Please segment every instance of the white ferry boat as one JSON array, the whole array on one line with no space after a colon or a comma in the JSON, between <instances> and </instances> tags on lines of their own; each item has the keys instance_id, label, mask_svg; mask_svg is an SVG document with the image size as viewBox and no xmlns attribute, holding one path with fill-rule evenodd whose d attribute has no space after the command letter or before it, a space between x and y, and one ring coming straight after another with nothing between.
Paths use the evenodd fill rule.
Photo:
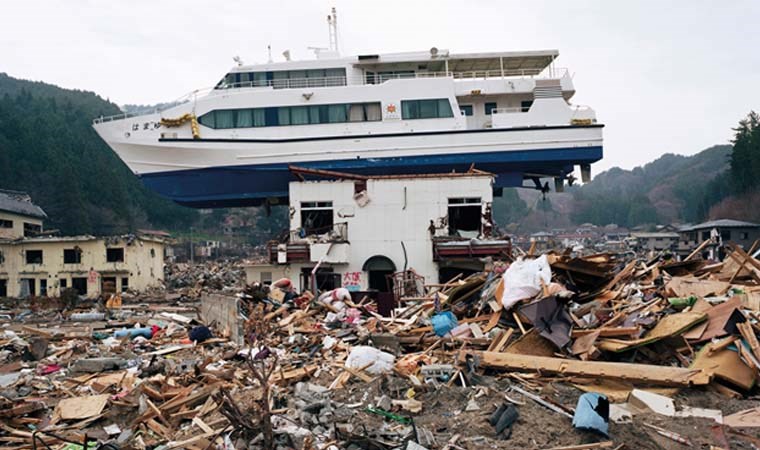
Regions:
<instances>
[{"instance_id":1,"label":"white ferry boat","mask_svg":"<svg viewBox=\"0 0 760 450\"><path fill-rule=\"evenodd\" d=\"M103 117L94 120L94 129L148 187L181 204L198 207L255 205L288 197L289 165L373 175L465 171L472 167L497 174L495 189L522 185L525 180L552 177L560 184L578 165L585 179L590 174L590 164L602 158L602 127L592 109L569 103L576 90L568 69L555 67L558 50L478 53L457 53L433 48L429 51L340 57L336 51L320 52L315 60L273 62L253 65L236 64L215 87L192 93L174 106L150 114Z\"/></svg>"}]
</instances>

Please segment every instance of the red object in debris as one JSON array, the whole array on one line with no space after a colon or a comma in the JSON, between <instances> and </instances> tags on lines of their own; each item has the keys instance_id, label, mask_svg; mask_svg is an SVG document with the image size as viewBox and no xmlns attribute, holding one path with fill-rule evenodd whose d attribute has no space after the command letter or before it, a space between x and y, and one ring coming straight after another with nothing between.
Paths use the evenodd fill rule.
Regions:
<instances>
[{"instance_id":1,"label":"red object in debris","mask_svg":"<svg viewBox=\"0 0 760 450\"><path fill-rule=\"evenodd\" d=\"M37 368L37 373L40 375L45 375L57 372L57 371L61 370L61 366L57 364L47 364L49 365L39 366Z\"/></svg>"}]
</instances>

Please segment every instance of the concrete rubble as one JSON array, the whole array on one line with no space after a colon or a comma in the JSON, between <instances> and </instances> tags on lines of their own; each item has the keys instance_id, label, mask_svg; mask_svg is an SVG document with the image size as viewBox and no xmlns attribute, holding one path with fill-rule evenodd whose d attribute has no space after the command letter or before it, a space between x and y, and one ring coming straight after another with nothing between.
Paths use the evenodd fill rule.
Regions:
<instances>
[{"instance_id":1,"label":"concrete rubble","mask_svg":"<svg viewBox=\"0 0 760 450\"><path fill-rule=\"evenodd\" d=\"M691 257L678 262L661 256L650 259L604 254L577 257L568 253L524 254L509 262L490 262L486 271L425 287L424 296L400 297L384 317L373 300L341 288L328 293L293 292L290 280L277 280L271 286L243 285L240 269L232 263L168 267L167 284L172 292L161 297L131 296L70 304L53 300L6 300L0 303L0 448L121 449L423 449L500 448L559 449L760 448L760 398L756 380L760 373L760 262L738 247L720 264ZM227 299L234 309L215 307Z\"/></svg>"}]
</instances>

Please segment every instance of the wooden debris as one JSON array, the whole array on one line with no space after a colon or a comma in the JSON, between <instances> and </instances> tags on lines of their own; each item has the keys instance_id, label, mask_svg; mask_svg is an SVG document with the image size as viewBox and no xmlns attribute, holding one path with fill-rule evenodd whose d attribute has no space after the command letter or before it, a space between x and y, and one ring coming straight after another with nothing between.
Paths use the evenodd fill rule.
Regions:
<instances>
[{"instance_id":1,"label":"wooden debris","mask_svg":"<svg viewBox=\"0 0 760 450\"><path fill-rule=\"evenodd\" d=\"M710 374L698 368L690 369L663 366L623 363L567 360L567 359L509 353L477 352L464 350L459 353L459 360L464 361L465 354L473 354L477 356L483 366L522 371L535 371L572 376L593 376L604 378L643 382L662 385L684 386L705 385L710 382Z\"/></svg>"}]
</instances>

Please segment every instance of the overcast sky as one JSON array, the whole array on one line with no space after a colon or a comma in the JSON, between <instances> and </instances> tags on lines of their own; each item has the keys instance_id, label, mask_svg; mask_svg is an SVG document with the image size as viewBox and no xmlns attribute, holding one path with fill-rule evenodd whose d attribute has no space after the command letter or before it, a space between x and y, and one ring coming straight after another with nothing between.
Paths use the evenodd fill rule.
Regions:
<instances>
[{"instance_id":1,"label":"overcast sky","mask_svg":"<svg viewBox=\"0 0 760 450\"><path fill-rule=\"evenodd\" d=\"M294 59L313 58L307 46L327 46L328 34L325 18L331 5L338 7L340 48L343 55L426 50L433 46L454 52L559 49L558 67L568 67L573 74L577 93L572 102L592 106L605 126L605 160L595 165L595 172L614 166L629 168L648 162L666 152L691 154L715 144L728 143L732 128L751 109L760 110L760 0L712 1L644 1L576 0L572 1L444 0L367 1L363 0L195 1L5 0L0 7L0 71L15 77L43 81L68 88L91 90L119 104L132 103L150 104L173 100L194 89L214 85L233 64L232 57L239 54L246 63L266 62L269 43L275 60L282 59L281 52L289 48Z\"/></svg>"}]
</instances>

